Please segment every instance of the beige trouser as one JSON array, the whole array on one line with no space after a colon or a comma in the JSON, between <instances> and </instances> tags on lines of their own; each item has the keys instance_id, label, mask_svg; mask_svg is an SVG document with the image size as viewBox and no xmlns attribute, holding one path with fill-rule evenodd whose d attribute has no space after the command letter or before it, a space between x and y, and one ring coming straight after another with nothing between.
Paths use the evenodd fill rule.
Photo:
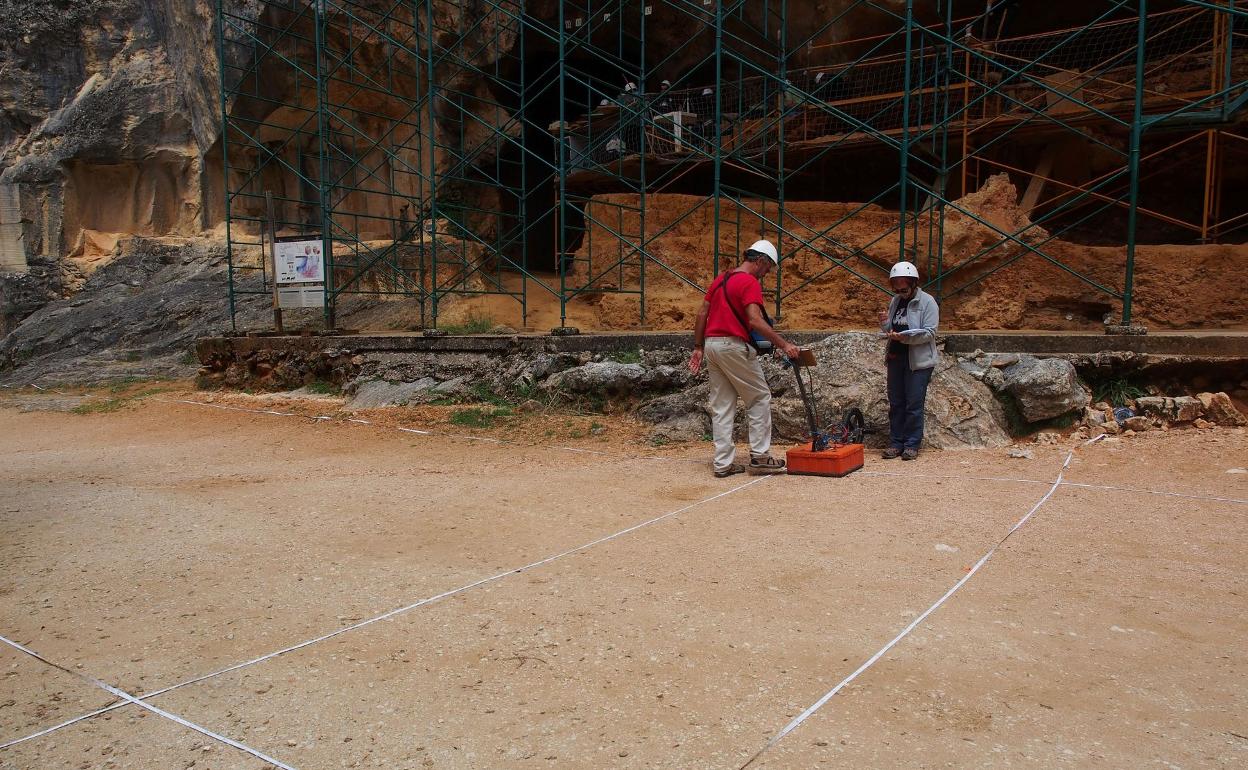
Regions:
<instances>
[{"instance_id":1,"label":"beige trouser","mask_svg":"<svg viewBox=\"0 0 1248 770\"><path fill-rule=\"evenodd\" d=\"M767 455L770 449L771 435L770 391L755 350L743 340L733 337L712 337L706 339L704 348L710 383L710 404L715 452L713 463L715 470L725 470L733 464L736 450L733 435L738 396L745 405L748 421L748 430L752 455Z\"/></svg>"}]
</instances>

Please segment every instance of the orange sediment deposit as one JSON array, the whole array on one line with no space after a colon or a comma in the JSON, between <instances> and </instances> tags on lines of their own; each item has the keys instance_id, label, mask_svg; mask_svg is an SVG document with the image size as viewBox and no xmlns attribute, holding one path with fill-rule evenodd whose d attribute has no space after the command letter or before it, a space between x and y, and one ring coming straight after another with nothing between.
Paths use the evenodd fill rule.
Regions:
<instances>
[{"instance_id":1,"label":"orange sediment deposit","mask_svg":"<svg viewBox=\"0 0 1248 770\"><path fill-rule=\"evenodd\" d=\"M907 224L906 246L925 275L935 269L937 252L949 276L943 284L942 327L952 330L991 329L1100 330L1105 314L1119 312L1121 303L1092 284L1121 293L1126 264L1126 246L1088 246L1056 238L1032 222L1018 204L1018 191L1005 175L998 175L945 210L942 243L930 242L941 229L925 215ZM636 294L642 273L635 244L643 230L640 209L644 203L645 250L646 326L657 329L689 329L703 296L698 288L713 278L716 234L714 200L700 196L669 194L610 194L593 197L587 212L590 223L567 284L586 289L568 303L568 323L586 330L621 330L639 327L641 301ZM759 236L775 238L777 224L783 224L782 324L789 329L869 328L886 297L881 288L900 248L896 212L873 205L803 201L787 203L782 217L773 202L721 200L718 239L721 271L733 265L733 257ZM1136 251L1134 320L1154 328L1243 328L1248 288L1225 279L1248 268L1248 245L1140 245ZM448 317L487 313L501 323L519 325L519 307L508 297L462 299L448 304ZM530 327L558 325L557 297L529 285ZM766 287L774 299L775 283Z\"/></svg>"}]
</instances>

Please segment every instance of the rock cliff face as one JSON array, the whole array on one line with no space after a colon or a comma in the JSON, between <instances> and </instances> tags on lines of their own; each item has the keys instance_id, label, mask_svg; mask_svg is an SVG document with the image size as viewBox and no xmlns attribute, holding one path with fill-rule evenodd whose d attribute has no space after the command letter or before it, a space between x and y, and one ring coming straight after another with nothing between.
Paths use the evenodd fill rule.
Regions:
<instances>
[{"instance_id":1,"label":"rock cliff face","mask_svg":"<svg viewBox=\"0 0 1248 770\"><path fill-rule=\"evenodd\" d=\"M118 236L193 235L221 222L218 61L214 29L216 0L0 0L0 137L0 184L18 189L26 256L90 258L111 250ZM652 59L681 48L688 35L687 15L666 4L658 4L647 24ZM789 12L789 34L799 39L816 33L850 3L846 0L795 5ZM715 41L706 29L655 74L676 77L707 57ZM280 23L288 3L256 0L225 0L229 10L241 17ZM743 18L725 22L743 40L769 25L761 4L746 4ZM492 42L478 53L482 64L510 39L491 27L490 18L506 19L482 7L481 38ZM434 3L435 18L442 30L454 30L470 3ZM834 25L825 35L828 41L870 30L870 19L855 17ZM270 100L239 101L232 109L258 119L272 119L276 111ZM527 7L529 16L557 24L559 2L538 0ZM625 4L622 14L626 31L640 24L641 2ZM793 67L816 63L827 49L811 48L800 53ZM265 82L266 93L291 98L292 83ZM386 51L377 46L356 51L360 57L384 56ZM597 43L609 48L614 31L604 28ZM470 79L471 71L460 67L456 76ZM464 89L472 84L443 82ZM434 78L451 78L450 70Z\"/></svg>"},{"instance_id":2,"label":"rock cliff face","mask_svg":"<svg viewBox=\"0 0 1248 770\"><path fill-rule=\"evenodd\" d=\"M211 234L224 220L215 0L0 0L0 200L12 203L0 207L0 327L5 333L48 301L71 296L95 271L126 250L119 242L129 238L190 238ZM673 79L704 59L715 42L707 30L687 41L687 16L665 4L657 4L647 24L652 61L688 44L665 65ZM475 15L485 46L466 46L483 64L510 40L505 15L469 2L435 2L432 12L442 35L453 35L465 16ZM298 85L279 75L263 85L271 99L236 99L228 106L233 114L279 124L288 118L274 100L297 102ZM849 0L796 4L788 16L791 36L810 36L843 10ZM227 10L244 21L252 19L280 28L290 15L287 1L225 0ZM465 133L460 116L436 115L441 141L487 142L499 116L472 122ZM484 80L462 67L433 74L446 86L477 93L483 103L492 99ZM762 4L746 4L741 18L727 20L730 33L745 39L767 26ZM560 4L555 0L534 0L525 9L530 16L556 25ZM634 34L643 16L640 0L622 8L623 25ZM829 41L868 29L868 21L855 26L842 22L826 33ZM361 59L388 57L389 47L371 43L354 51ZM794 66L815 63L820 49L809 49ZM399 89L414 92L420 74L414 72ZM246 56L247 46L225 47L227 57ZM610 47L614 33L604 27L597 44ZM388 105L367 105L383 115ZM278 180L276 190L298 182ZM553 55L537 46L530 53Z\"/></svg>"},{"instance_id":3,"label":"rock cliff face","mask_svg":"<svg viewBox=\"0 0 1248 770\"><path fill-rule=\"evenodd\" d=\"M204 180L210 175L208 157L218 135L215 44L210 0L52 0L36 3L0 0L0 196L14 204L0 213L0 248L8 268L0 277L0 327L6 333L49 301L72 296L93 272L122 251L117 242L130 237L194 236L216 224L204 204Z\"/></svg>"},{"instance_id":4,"label":"rock cliff face","mask_svg":"<svg viewBox=\"0 0 1248 770\"><path fill-rule=\"evenodd\" d=\"M133 250L124 241L136 238L193 238L213 229L222 220L220 200L219 101L213 0L0 0L0 200L9 204L0 208L0 332L7 333L50 301L70 298L83 288L91 288L90 276L110 261ZM262 4L236 0L234 5L244 8Z\"/></svg>"},{"instance_id":5,"label":"rock cliff face","mask_svg":"<svg viewBox=\"0 0 1248 770\"><path fill-rule=\"evenodd\" d=\"M204 220L201 194L206 155L218 136L214 112L216 67L208 0L56 0L36 4L7 0L0 4L0 54L8 66L0 68L0 184L18 187L26 257L67 257L90 260L122 235L191 235L214 223Z\"/></svg>"}]
</instances>

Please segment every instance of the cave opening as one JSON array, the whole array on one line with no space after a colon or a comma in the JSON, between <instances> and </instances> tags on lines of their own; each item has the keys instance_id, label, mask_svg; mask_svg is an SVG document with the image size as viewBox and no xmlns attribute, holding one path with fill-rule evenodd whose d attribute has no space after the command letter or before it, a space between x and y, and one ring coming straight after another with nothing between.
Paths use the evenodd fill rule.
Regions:
<instances>
[{"instance_id":1,"label":"cave opening","mask_svg":"<svg viewBox=\"0 0 1248 770\"><path fill-rule=\"evenodd\" d=\"M642 57L640 50L627 50L626 35L596 44L594 53L567 52L562 106L558 52L550 41L529 25L519 25L520 34L511 50L499 62L491 96L518 118L522 141L502 143L499 180L511 191L502 196L500 231L506 258L517 265L523 260L533 272L552 272L582 245L586 227L584 203L591 193L587 190L559 204L558 135L549 128L561 118L574 122L593 110L603 98L614 99ZM719 177L731 196L774 200L871 202L889 209L899 208L897 151L881 143L852 151L822 154L793 147L782 161L788 170L782 191L774 176L736 164L724 164ZM954 173L946 180L939 177L940 158L924 156L921 147L908 165L913 194L923 199L908 201L911 207L932 199L924 190L940 190L954 200L976 189L984 180L972 174L967 190L961 189L962 173ZM651 193L712 194L715 176L711 162L696 162ZM1121 213L1112 207L1069 232L1075 240L1113 240L1122 229L1115 218ZM663 72L678 80L678 89L714 84L708 61L701 60L682 73L670 66ZM1035 23L1011 8L997 19L1001 24L994 34L1022 34L1053 26ZM1139 234L1144 242L1193 240L1190 232L1148 223ZM1179 196L1175 184L1149 194L1194 201L1197 192L1185 184ZM1036 167L1032 147L1019 145L1012 151L1029 156L1023 168ZM1021 194L1027 187L1030 176L1010 173ZM650 82L637 83L643 91L655 92L659 75L652 73ZM600 191L627 189L617 183L602 179ZM773 168L781 162L774 154L762 159ZM851 77L843 86L847 93L858 87ZM1050 197L1060 189L1050 184Z\"/></svg>"},{"instance_id":2,"label":"cave opening","mask_svg":"<svg viewBox=\"0 0 1248 770\"><path fill-rule=\"evenodd\" d=\"M549 129L561 119L559 51L551 49L550 42L526 25L513 51L500 66L500 83L493 84L492 95L518 118L522 132L522 143L508 142L501 152L502 182L518 192L514 196L503 195L511 220L506 229L518 236L506 239L506 258L518 264L525 257L530 272L556 272L560 263L560 226L568 233L561 249L566 256L581 247L586 221L583 207L568 199L559 211L559 153L557 133ZM570 53L565 59L562 95L564 120L575 121L593 110L603 99L617 97L626 81L629 57L604 57Z\"/></svg>"}]
</instances>

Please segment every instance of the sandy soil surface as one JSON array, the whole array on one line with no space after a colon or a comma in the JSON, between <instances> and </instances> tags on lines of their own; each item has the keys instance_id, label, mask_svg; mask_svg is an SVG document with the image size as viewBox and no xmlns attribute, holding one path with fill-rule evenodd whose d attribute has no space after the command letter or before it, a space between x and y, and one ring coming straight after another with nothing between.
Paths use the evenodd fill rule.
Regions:
<instances>
[{"instance_id":1,"label":"sandy soil surface","mask_svg":"<svg viewBox=\"0 0 1248 770\"><path fill-rule=\"evenodd\" d=\"M735 768L938 599L1051 488L1068 448L1037 447L1035 460L1010 459L1004 450L928 453L912 464L868 459L867 471L845 478L712 479L703 462L708 446L649 448L620 420L529 416L478 434L526 441L524 446L400 432L395 427L463 433L434 413L387 412L370 425L346 422L329 401L288 404L269 399L217 396L213 404L333 417L311 420L164 402L168 391L96 411L69 395L5 398L0 417L0 632L69 668L140 694L227 667L488 577L489 582L286 654L158 696L151 703L298 767L506 767ZM760 760L756 767L1014 765L1231 767L1248 762L1248 675L1241 650L1248 627L1247 475L1248 437L1241 429L1136 436L1076 449L1064 485L948 603ZM0 768L260 768L262 761L131 705L0 751ZM0 744L113 702L108 693L5 647L0 652ZM666 514L667 518L521 572L508 572ZM1103 489L1104 485L1181 492L1198 498ZM34 410L42 397L56 410L77 402L79 413ZM613 455L544 448L547 441Z\"/></svg>"}]
</instances>

